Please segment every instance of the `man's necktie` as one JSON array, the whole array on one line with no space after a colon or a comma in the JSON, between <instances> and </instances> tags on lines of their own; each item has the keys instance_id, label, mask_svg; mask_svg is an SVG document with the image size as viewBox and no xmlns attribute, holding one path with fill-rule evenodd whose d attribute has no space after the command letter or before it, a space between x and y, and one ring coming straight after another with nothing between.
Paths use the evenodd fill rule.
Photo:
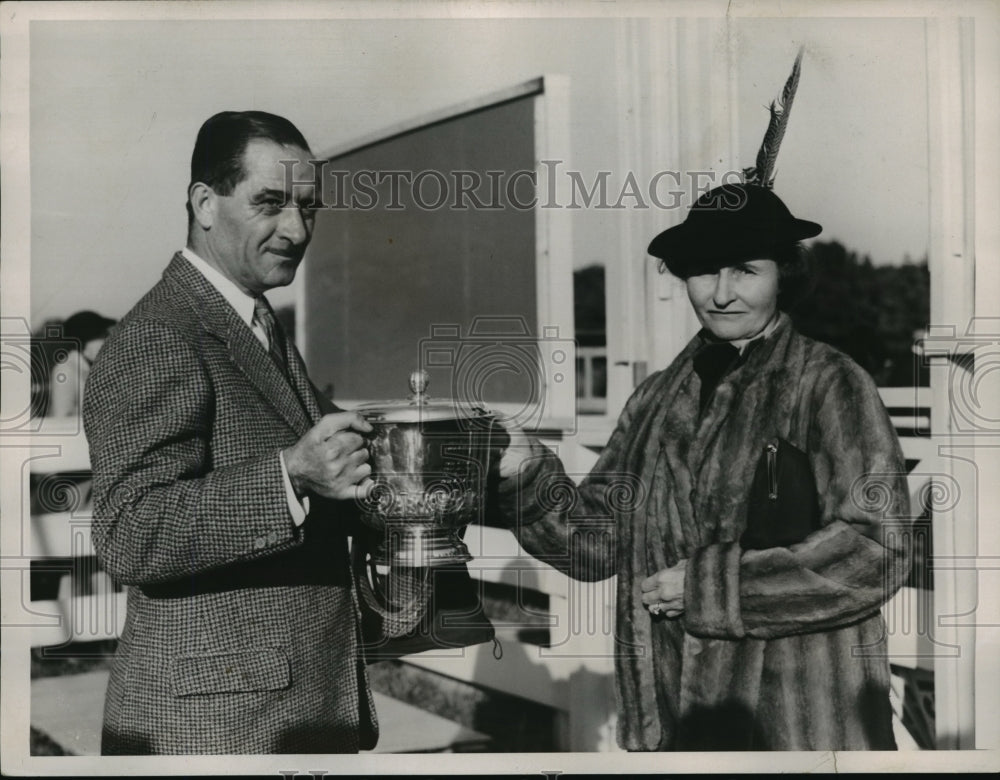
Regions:
<instances>
[{"instance_id":1,"label":"man's necktie","mask_svg":"<svg viewBox=\"0 0 1000 780\"><path fill-rule=\"evenodd\" d=\"M267 300L262 296L255 297L254 318L267 337L269 354L281 371L287 376L287 360L277 322L273 312Z\"/></svg>"}]
</instances>

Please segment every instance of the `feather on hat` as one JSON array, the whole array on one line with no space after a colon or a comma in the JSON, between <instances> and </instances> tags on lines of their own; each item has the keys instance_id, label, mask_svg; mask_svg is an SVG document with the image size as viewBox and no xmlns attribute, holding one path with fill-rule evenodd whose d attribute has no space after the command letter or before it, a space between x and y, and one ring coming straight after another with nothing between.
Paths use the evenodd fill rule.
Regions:
<instances>
[{"instance_id":1,"label":"feather on hat","mask_svg":"<svg viewBox=\"0 0 1000 780\"><path fill-rule=\"evenodd\" d=\"M759 256L777 245L792 243L818 235L823 228L817 223L795 218L773 190L776 158L786 129L800 74L802 53L800 48L781 95L769 105L770 121L754 165L743 170L743 182L723 185L703 194L691 208L684 222L659 233L648 246L649 254L662 260L673 275L685 278L702 270L707 271L753 256Z\"/></svg>"}]
</instances>

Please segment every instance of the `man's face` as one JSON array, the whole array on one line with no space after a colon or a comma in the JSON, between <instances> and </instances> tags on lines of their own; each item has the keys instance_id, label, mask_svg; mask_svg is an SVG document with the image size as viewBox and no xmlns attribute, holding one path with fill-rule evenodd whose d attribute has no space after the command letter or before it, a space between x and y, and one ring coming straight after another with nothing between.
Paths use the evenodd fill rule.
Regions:
<instances>
[{"instance_id":1,"label":"man's face","mask_svg":"<svg viewBox=\"0 0 1000 780\"><path fill-rule=\"evenodd\" d=\"M220 271L248 293L256 295L271 288L291 284L311 237L315 218L315 186L299 184L286 188L286 179L297 182L313 180L314 172L309 151L293 146L283 146L271 141L255 139L249 142L244 153L245 177L228 196L215 194L216 206L211 226L205 235L209 257L203 258L219 267ZM295 165L282 165L287 160L295 160ZM286 168L295 175L286 176Z\"/></svg>"}]
</instances>

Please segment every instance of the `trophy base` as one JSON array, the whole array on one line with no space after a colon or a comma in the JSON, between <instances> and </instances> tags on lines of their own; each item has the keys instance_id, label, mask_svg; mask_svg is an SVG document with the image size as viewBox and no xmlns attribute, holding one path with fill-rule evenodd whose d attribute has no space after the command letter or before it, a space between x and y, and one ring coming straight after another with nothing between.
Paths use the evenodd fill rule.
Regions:
<instances>
[{"instance_id":1,"label":"trophy base","mask_svg":"<svg viewBox=\"0 0 1000 780\"><path fill-rule=\"evenodd\" d=\"M388 528L382 541L370 555L376 565L409 568L423 568L450 565L469 562L473 559L467 547L458 534L457 529L452 529L415 525L407 525L402 527Z\"/></svg>"}]
</instances>

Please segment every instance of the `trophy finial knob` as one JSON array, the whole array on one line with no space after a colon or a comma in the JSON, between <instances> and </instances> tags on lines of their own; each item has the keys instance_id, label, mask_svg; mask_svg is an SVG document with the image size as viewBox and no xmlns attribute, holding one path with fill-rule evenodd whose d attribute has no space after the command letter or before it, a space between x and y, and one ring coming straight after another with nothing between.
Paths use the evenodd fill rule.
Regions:
<instances>
[{"instance_id":1,"label":"trophy finial knob","mask_svg":"<svg viewBox=\"0 0 1000 780\"><path fill-rule=\"evenodd\" d=\"M412 372L409 378L409 386L414 397L419 398L423 397L429 382L429 375L426 371L421 369Z\"/></svg>"}]
</instances>

